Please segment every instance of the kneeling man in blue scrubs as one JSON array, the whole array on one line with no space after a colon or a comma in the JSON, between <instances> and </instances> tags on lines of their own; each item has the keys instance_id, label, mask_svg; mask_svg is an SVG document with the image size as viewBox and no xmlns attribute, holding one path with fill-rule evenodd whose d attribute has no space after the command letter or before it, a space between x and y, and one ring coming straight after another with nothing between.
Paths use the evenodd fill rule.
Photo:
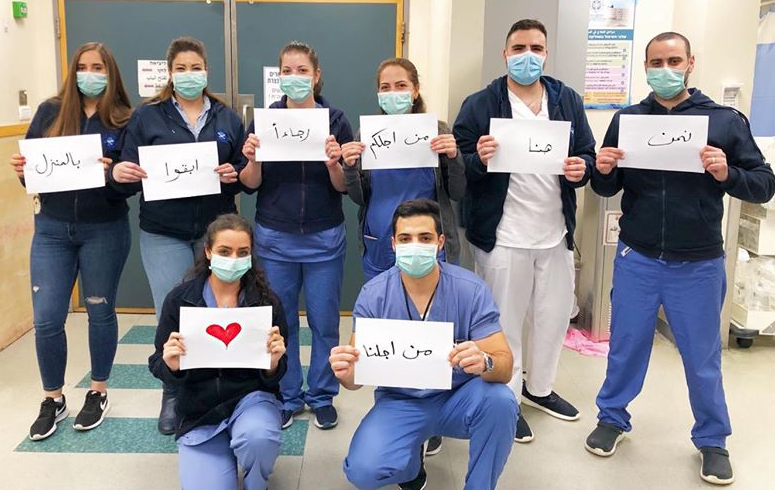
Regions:
<instances>
[{"instance_id":1,"label":"kneeling man in blue scrubs","mask_svg":"<svg viewBox=\"0 0 775 490\"><path fill-rule=\"evenodd\" d=\"M369 281L360 292L353 313L356 329L359 318L449 322L454 324L455 346L451 348L448 358L453 369L451 390L419 389L378 387L375 392L375 404L354 434L344 466L346 477L359 489L376 489L393 483L406 490L418 490L426 487L427 477L423 463L423 444L429 437L439 435L470 440L469 463L464 489L494 489L511 450L518 410L513 392L505 385L511 378L513 357L499 322L499 311L485 282L468 270L436 260L444 244L438 203L425 199L415 199L400 204L393 215L393 244L396 254L396 266ZM361 355L352 338L350 344L333 348L329 359L334 374L346 389L355 390L361 387L354 382L355 365Z\"/></svg>"}]
</instances>

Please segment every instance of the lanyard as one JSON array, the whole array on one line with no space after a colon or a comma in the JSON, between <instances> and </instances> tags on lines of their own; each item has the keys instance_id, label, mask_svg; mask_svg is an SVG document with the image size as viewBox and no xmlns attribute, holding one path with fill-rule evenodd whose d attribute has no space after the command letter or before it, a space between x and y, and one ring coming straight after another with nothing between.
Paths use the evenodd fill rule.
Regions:
<instances>
[{"instance_id":1,"label":"lanyard","mask_svg":"<svg viewBox=\"0 0 775 490\"><path fill-rule=\"evenodd\" d=\"M425 321L427 317L432 304L440 282L440 277L434 289L432 294L427 304L424 312L421 317L421 321ZM412 316L409 304L407 290L402 280L401 282L404 295L405 303L407 314L410 320L412 320Z\"/></svg>"}]
</instances>

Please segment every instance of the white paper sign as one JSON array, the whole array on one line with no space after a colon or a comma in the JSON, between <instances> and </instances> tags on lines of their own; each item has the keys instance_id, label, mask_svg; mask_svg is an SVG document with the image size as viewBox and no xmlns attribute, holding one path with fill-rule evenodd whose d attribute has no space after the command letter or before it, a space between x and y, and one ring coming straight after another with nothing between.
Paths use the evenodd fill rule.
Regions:
<instances>
[{"instance_id":1,"label":"white paper sign","mask_svg":"<svg viewBox=\"0 0 775 490\"><path fill-rule=\"evenodd\" d=\"M452 369L447 359L454 345L453 323L444 322L430 322L358 318L355 321L355 346L360 352L359 359L355 365L355 384L420 389L451 389Z\"/></svg>"},{"instance_id":2,"label":"white paper sign","mask_svg":"<svg viewBox=\"0 0 775 490\"><path fill-rule=\"evenodd\" d=\"M707 143L708 131L708 116L650 115L621 115L619 123L619 136L618 147L626 153L624 159L618 161L617 166L624 168L632 168L705 173L699 153Z\"/></svg>"},{"instance_id":3,"label":"white paper sign","mask_svg":"<svg viewBox=\"0 0 775 490\"><path fill-rule=\"evenodd\" d=\"M281 100L283 94L280 89L279 68L277 67L272 67L264 66L263 71L264 87L263 85L264 103L264 108L268 108L274 102Z\"/></svg>"},{"instance_id":4,"label":"white paper sign","mask_svg":"<svg viewBox=\"0 0 775 490\"><path fill-rule=\"evenodd\" d=\"M169 74L166 60L137 60L138 89L140 97L154 97L168 84Z\"/></svg>"},{"instance_id":5,"label":"white paper sign","mask_svg":"<svg viewBox=\"0 0 775 490\"><path fill-rule=\"evenodd\" d=\"M142 180L144 200L150 201L181 198L205 195L217 194L221 192L220 179L214 168L219 167L217 142L206 142L166 145L143 146L138 148L140 165L146 172L148 177Z\"/></svg>"},{"instance_id":6,"label":"white paper sign","mask_svg":"<svg viewBox=\"0 0 775 490\"><path fill-rule=\"evenodd\" d=\"M488 161L487 172L554 175L563 175L564 161L568 156L571 123L567 121L529 120L498 118L491 118L490 123L490 135L494 136L499 146L493 157Z\"/></svg>"},{"instance_id":7,"label":"white paper sign","mask_svg":"<svg viewBox=\"0 0 775 490\"><path fill-rule=\"evenodd\" d=\"M362 157L362 169L384 169L438 167L439 163L438 155L430 149L430 143L438 134L438 124L437 116L433 114L406 114L402 115L373 115L360 117L360 135L365 147Z\"/></svg>"},{"instance_id":8,"label":"white paper sign","mask_svg":"<svg viewBox=\"0 0 775 490\"><path fill-rule=\"evenodd\" d=\"M261 162L270 161L328 161L325 151L325 140L330 135L329 114L329 108L303 109L263 109L255 108L254 112L255 132L260 141L260 146L256 151L256 160Z\"/></svg>"},{"instance_id":9,"label":"white paper sign","mask_svg":"<svg viewBox=\"0 0 775 490\"><path fill-rule=\"evenodd\" d=\"M267 351L267 342L272 320L272 306L262 307L230 308L212 308L180 307L180 329L187 354L180 357L180 369L209 368L238 368L269 369L272 355Z\"/></svg>"},{"instance_id":10,"label":"white paper sign","mask_svg":"<svg viewBox=\"0 0 775 490\"><path fill-rule=\"evenodd\" d=\"M105 183L104 165L98 160L103 157L100 134L19 140L19 150L26 160L24 171L26 190L28 194L67 191L103 187Z\"/></svg>"}]
</instances>

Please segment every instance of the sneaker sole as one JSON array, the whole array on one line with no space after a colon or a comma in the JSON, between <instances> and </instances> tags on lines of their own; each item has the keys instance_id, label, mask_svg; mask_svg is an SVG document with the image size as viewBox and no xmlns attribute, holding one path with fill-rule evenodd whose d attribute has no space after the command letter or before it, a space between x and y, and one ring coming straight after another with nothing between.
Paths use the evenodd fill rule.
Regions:
<instances>
[{"instance_id":1,"label":"sneaker sole","mask_svg":"<svg viewBox=\"0 0 775 490\"><path fill-rule=\"evenodd\" d=\"M580 414L578 413L574 416L569 416L558 413L548 409L530 400L526 397L523 397L521 403L539 410L544 412L556 418L567 421L575 421L580 418Z\"/></svg>"},{"instance_id":2,"label":"sneaker sole","mask_svg":"<svg viewBox=\"0 0 775 490\"><path fill-rule=\"evenodd\" d=\"M314 420L314 425L318 428L322 430L328 430L332 429L338 425L338 421L328 424L322 424L318 423L317 419Z\"/></svg>"},{"instance_id":3,"label":"sneaker sole","mask_svg":"<svg viewBox=\"0 0 775 490\"><path fill-rule=\"evenodd\" d=\"M432 456L436 455L440 453L442 448L442 445L439 445L436 449L432 450L426 450L425 452L425 456Z\"/></svg>"},{"instance_id":4,"label":"sneaker sole","mask_svg":"<svg viewBox=\"0 0 775 490\"><path fill-rule=\"evenodd\" d=\"M69 409L66 409L57 416L51 429L47 433L40 435L42 434L29 435L30 440L35 441L39 441L47 438L53 434L57 429L57 424L67 418L69 414Z\"/></svg>"},{"instance_id":5,"label":"sneaker sole","mask_svg":"<svg viewBox=\"0 0 775 490\"><path fill-rule=\"evenodd\" d=\"M721 479L715 476L711 475L707 475L707 476L702 473L702 465L700 471L700 475L701 479L709 483L716 485L728 485L732 484L735 480L734 476L729 479ZM700 453L701 464L704 460L702 453Z\"/></svg>"},{"instance_id":6,"label":"sneaker sole","mask_svg":"<svg viewBox=\"0 0 775 490\"><path fill-rule=\"evenodd\" d=\"M585 449L591 453L597 456L602 457L609 457L613 455L616 451L618 445L625 437L624 433L620 433L617 437L611 450L609 451L605 451L599 448L594 448L590 446L585 442Z\"/></svg>"},{"instance_id":7,"label":"sneaker sole","mask_svg":"<svg viewBox=\"0 0 775 490\"><path fill-rule=\"evenodd\" d=\"M517 443L526 444L532 442L534 439L534 435L531 435L531 436L519 438L515 437L513 441Z\"/></svg>"},{"instance_id":8,"label":"sneaker sole","mask_svg":"<svg viewBox=\"0 0 775 490\"><path fill-rule=\"evenodd\" d=\"M79 424L74 423L73 426L74 429L80 431L86 431L95 428L101 424L104 420L106 415L110 409L110 404L109 400L106 400L106 406L101 415L100 419L93 424L89 426L83 426Z\"/></svg>"}]
</instances>

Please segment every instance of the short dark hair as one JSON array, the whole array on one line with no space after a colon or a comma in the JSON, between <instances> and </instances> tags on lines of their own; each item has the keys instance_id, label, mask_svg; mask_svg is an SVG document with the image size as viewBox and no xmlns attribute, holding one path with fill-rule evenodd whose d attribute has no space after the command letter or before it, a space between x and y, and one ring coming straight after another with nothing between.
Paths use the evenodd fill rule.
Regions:
<instances>
[{"instance_id":1,"label":"short dark hair","mask_svg":"<svg viewBox=\"0 0 775 490\"><path fill-rule=\"evenodd\" d=\"M690 42L687 37L679 33L671 31L667 31L659 34L650 40L647 44L645 50L645 58L648 62L648 50L650 46L653 42L661 41L665 41L675 39L680 39L684 41L686 48L687 60L691 55L691 47Z\"/></svg>"},{"instance_id":2,"label":"short dark hair","mask_svg":"<svg viewBox=\"0 0 775 490\"><path fill-rule=\"evenodd\" d=\"M402 202L396 209L393 215L392 222L393 237L396 235L396 225L399 218L407 218L417 216L429 216L434 220L436 235L442 235L442 228L439 204L435 201L428 199L413 199Z\"/></svg>"},{"instance_id":3,"label":"short dark hair","mask_svg":"<svg viewBox=\"0 0 775 490\"><path fill-rule=\"evenodd\" d=\"M515 32L519 30L529 30L534 29L538 30L543 33L545 37L548 37L547 31L543 23L537 20L533 19L522 19L513 24L510 29L506 37L506 42L508 42L509 37Z\"/></svg>"}]
</instances>

